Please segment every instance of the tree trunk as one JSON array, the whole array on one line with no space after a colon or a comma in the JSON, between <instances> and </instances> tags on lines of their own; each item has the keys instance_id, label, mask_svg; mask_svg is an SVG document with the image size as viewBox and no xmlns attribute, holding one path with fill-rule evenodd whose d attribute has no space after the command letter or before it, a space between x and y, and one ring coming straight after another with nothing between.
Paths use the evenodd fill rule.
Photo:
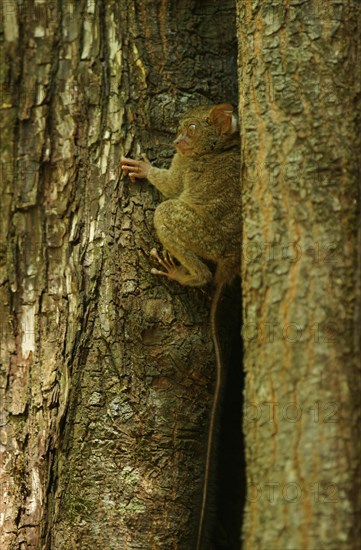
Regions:
<instances>
[{"instance_id":1,"label":"tree trunk","mask_svg":"<svg viewBox=\"0 0 361 550\"><path fill-rule=\"evenodd\" d=\"M357 549L360 539L359 443L360 389L360 160L361 16L360 3L354 1L262 2L237 0L238 20L241 134L242 138L244 235L242 268L243 320L246 377L244 418L248 487L244 526L244 548L248 550L293 549Z\"/></svg>"},{"instance_id":2,"label":"tree trunk","mask_svg":"<svg viewBox=\"0 0 361 550\"><path fill-rule=\"evenodd\" d=\"M166 166L174 152L171 145L179 115L195 103L237 100L236 7L233 1L202 0L129 2L3 0L0 96L1 113L0 320L2 496L0 544L2 549L193 549L199 514L209 413L214 381L214 356L208 324L210 289L203 292L153 278L148 251L157 244L153 228L153 210L161 197L147 182L134 184L120 176L120 155L145 153L160 166ZM354 549L359 539L357 473L359 403L360 251L360 3L355 1L237 1L239 100L242 139L244 234L242 273L246 384L244 418L248 483L243 534L245 550ZM218 453L220 473L214 478L217 512L210 529L215 547L240 550L239 531L241 521L242 445L239 429L241 370L240 348L230 352L230 369L223 410ZM237 333L237 307L225 298L222 318ZM221 333L228 349L227 329Z\"/></svg>"},{"instance_id":3,"label":"tree trunk","mask_svg":"<svg viewBox=\"0 0 361 550\"><path fill-rule=\"evenodd\" d=\"M214 383L214 357L209 328L209 296L213 290L188 289L153 278L148 252L156 243L153 227L153 211L160 197L146 182L132 185L120 175L120 155L144 152L160 166L167 165L173 153L171 144L179 115L198 102L237 101L235 4L225 0L220 8L216 0L111 2L67 0L40 2L5 0L2 5L1 139L2 143L0 284L2 391L1 399L3 516L0 543L2 549L177 549L189 550L194 544L201 496L208 418Z\"/></svg>"}]
</instances>

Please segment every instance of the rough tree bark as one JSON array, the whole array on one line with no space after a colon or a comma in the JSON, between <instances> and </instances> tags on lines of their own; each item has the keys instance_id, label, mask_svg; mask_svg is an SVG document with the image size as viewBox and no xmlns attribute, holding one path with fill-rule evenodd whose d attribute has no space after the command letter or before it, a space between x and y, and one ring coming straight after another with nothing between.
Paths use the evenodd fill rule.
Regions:
<instances>
[{"instance_id":1,"label":"rough tree bark","mask_svg":"<svg viewBox=\"0 0 361 550\"><path fill-rule=\"evenodd\" d=\"M119 156L144 152L166 165L172 154L171 144L179 114L192 104L207 101L237 101L235 6L232 0L186 1L38 0L3 0L1 18L1 243L0 254L2 517L0 548L62 549L192 548L198 516L209 408L213 385L214 359L208 324L209 296L198 290L188 290L152 277L147 253L156 243L151 219L159 196L147 183L131 185L120 177Z\"/></svg>"},{"instance_id":2,"label":"rough tree bark","mask_svg":"<svg viewBox=\"0 0 361 550\"><path fill-rule=\"evenodd\" d=\"M0 544L3 549L192 548L197 522L209 404L212 393L213 353L208 330L209 296L154 279L149 273L148 250L156 243L151 220L158 196L148 184L132 186L120 177L120 154L145 152L167 165L178 115L192 102L237 100L235 5L230 0L140 1L3 0L1 5L1 208L0 227L1 487L2 499ZM360 3L356 1L237 0L241 129L243 164L244 245L243 268L245 367L247 372L245 422L249 484L244 529L244 549L354 549L358 541L356 463L359 381L358 370L360 303L359 235L360 55Z\"/></svg>"},{"instance_id":3,"label":"rough tree bark","mask_svg":"<svg viewBox=\"0 0 361 550\"><path fill-rule=\"evenodd\" d=\"M244 237L242 270L243 294L243 326L246 377L244 430L246 441L248 489L244 528L244 546L247 550L294 549L312 550L325 549L349 550L357 548L360 540L359 441L357 429L360 419L360 181L361 16L360 1L277 1L238 0L239 77L243 172Z\"/></svg>"}]
</instances>

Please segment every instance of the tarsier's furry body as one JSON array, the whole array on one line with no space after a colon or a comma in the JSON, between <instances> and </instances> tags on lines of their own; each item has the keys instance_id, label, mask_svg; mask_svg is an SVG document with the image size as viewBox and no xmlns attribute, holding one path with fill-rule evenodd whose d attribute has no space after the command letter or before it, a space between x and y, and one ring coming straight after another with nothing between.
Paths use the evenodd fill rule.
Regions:
<instances>
[{"instance_id":1,"label":"tarsier's furry body","mask_svg":"<svg viewBox=\"0 0 361 550\"><path fill-rule=\"evenodd\" d=\"M240 183L239 164L240 155L238 125L231 105L225 103L210 107L199 107L187 113L180 123L180 132L175 141L177 150L169 169L154 168L147 160L122 159L123 172L130 175L131 179L147 178L167 199L158 206L155 212L154 223L157 234L165 250L162 257L154 250L150 253L159 261L160 269L152 269L152 273L165 276L187 286L202 286L213 280L212 272L203 260L210 261L216 264L215 282L216 288L212 305L211 320L212 334L215 346L217 363L217 379L211 415L206 462L204 488L196 550L201 549L203 542L203 534L208 491L212 442L222 383L222 368L220 348L216 328L216 314L218 302L224 285L229 283L240 271L241 221Z\"/></svg>"}]
</instances>

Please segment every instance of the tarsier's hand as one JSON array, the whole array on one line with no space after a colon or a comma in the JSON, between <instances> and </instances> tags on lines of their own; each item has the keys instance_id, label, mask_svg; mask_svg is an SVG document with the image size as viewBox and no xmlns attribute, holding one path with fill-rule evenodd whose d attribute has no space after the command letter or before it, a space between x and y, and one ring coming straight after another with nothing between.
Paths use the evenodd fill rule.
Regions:
<instances>
[{"instance_id":1,"label":"tarsier's hand","mask_svg":"<svg viewBox=\"0 0 361 550\"><path fill-rule=\"evenodd\" d=\"M121 165L124 175L128 175L133 183L137 179L143 179L148 177L148 174L151 167L151 163L147 158L145 154L141 154L143 160L135 160L130 158L122 157L121 160Z\"/></svg>"}]
</instances>

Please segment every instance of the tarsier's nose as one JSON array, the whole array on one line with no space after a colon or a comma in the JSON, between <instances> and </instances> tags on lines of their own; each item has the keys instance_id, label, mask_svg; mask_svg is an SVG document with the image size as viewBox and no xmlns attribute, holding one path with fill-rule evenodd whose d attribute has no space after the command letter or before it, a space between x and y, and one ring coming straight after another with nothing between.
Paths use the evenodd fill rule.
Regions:
<instances>
[{"instance_id":1,"label":"tarsier's nose","mask_svg":"<svg viewBox=\"0 0 361 550\"><path fill-rule=\"evenodd\" d=\"M186 140L186 134L184 133L180 133L176 138L174 141L175 146L176 145Z\"/></svg>"}]
</instances>

